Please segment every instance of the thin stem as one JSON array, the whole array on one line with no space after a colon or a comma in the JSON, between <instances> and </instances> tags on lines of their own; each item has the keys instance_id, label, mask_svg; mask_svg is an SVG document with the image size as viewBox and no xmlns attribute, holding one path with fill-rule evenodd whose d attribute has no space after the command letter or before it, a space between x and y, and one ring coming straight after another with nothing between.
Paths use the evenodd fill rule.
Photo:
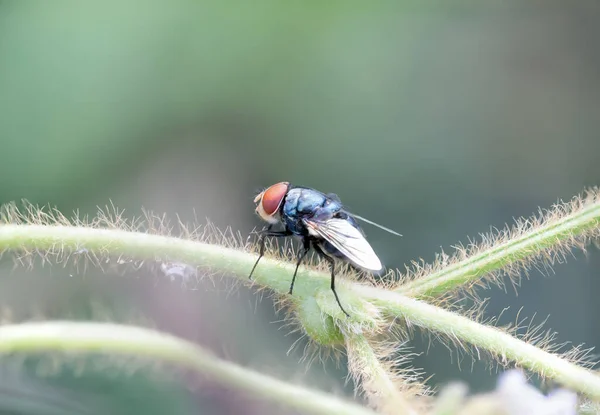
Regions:
<instances>
[{"instance_id":1,"label":"thin stem","mask_svg":"<svg viewBox=\"0 0 600 415\"><path fill-rule=\"evenodd\" d=\"M382 366L382 362L379 360L372 347L364 336L350 334L346 336L346 347L350 372L363 390L366 397L371 405L379 411L383 413L392 413L400 415L416 415L417 413L411 406L410 402L401 393L399 388L394 382L392 373Z\"/></svg>"},{"instance_id":2,"label":"thin stem","mask_svg":"<svg viewBox=\"0 0 600 415\"><path fill-rule=\"evenodd\" d=\"M51 322L50 321L0 326L0 353L61 351L91 353L131 354L185 366L224 384L258 395L265 399L309 413L320 415L338 414L369 415L374 413L360 406L342 401L324 393L290 384L219 359L196 345L168 334L143 328L109 323Z\"/></svg>"},{"instance_id":3,"label":"thin stem","mask_svg":"<svg viewBox=\"0 0 600 415\"><path fill-rule=\"evenodd\" d=\"M477 349L483 349L497 356L502 362L513 361L518 365L549 378L554 379L565 386L585 394L596 400L600 400L600 377L588 370L572 363L564 359L518 339L494 327L483 325L457 314L409 297L397 293L366 286L356 286L356 291L372 301L392 316L406 319L410 323L426 329L442 333L458 343L469 343Z\"/></svg>"},{"instance_id":4,"label":"thin stem","mask_svg":"<svg viewBox=\"0 0 600 415\"><path fill-rule=\"evenodd\" d=\"M447 293L459 287L473 283L487 274L509 267L514 264L545 254L550 250L557 249L564 245L572 246L575 239L588 237L590 233L597 235L600 227L600 197L596 194L590 192L590 202L574 209L568 214L564 214L565 207L572 207L572 205L557 207L549 216L548 220L541 225L531 226L530 230L513 237L502 243L494 244L490 247L454 264L447 266L438 271L406 283L399 287L396 291L414 298L424 298Z\"/></svg>"}]
</instances>

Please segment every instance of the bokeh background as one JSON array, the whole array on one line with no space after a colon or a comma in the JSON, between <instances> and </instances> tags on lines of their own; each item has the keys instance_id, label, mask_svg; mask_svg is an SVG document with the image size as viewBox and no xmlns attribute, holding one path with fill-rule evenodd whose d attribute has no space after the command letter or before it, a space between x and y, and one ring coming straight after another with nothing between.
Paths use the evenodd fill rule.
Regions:
<instances>
[{"instance_id":1,"label":"bokeh background","mask_svg":"<svg viewBox=\"0 0 600 415\"><path fill-rule=\"evenodd\" d=\"M207 219L246 235L258 224L251 201L257 189L284 180L338 194L353 211L402 232L402 239L368 227L369 240L388 267L402 267L414 259L432 260L435 252L526 215L600 182L600 6L592 1L418 2L280 2L276 1L236 2L173 0L169 2L25 2L0 0L0 203L26 198L33 203L54 205L67 214L75 210L91 214L111 201L132 217L145 208L176 217ZM220 356L274 376L352 397L344 365L302 363L304 340L288 353L299 334L287 335L270 299L242 286L232 292L222 283L201 283L192 289L146 269L123 276L91 271L83 275L61 266L13 270L10 258L4 258L0 272L0 299L5 321L39 318L109 318L121 321L145 321L206 346ZM66 367L41 377L38 362L4 365L0 377L0 412L10 414L122 413L177 414L281 413L281 409L204 380L166 380L144 374L122 375L117 368L79 373ZM544 278L535 270L518 291L493 289L481 295L491 297L488 316L504 313L501 322L512 322L520 311L558 331L557 341L598 345L600 254L593 246L586 255L577 253ZM431 375L433 387L460 378L477 391L493 388L496 375L482 362L460 361L442 345L417 339L410 345L423 354L414 363Z\"/></svg>"}]
</instances>

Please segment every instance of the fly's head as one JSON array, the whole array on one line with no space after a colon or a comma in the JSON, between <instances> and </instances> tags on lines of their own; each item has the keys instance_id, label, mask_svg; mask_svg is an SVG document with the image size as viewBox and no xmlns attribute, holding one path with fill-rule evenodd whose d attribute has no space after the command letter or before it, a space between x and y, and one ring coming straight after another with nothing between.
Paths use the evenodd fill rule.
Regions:
<instances>
[{"instance_id":1,"label":"fly's head","mask_svg":"<svg viewBox=\"0 0 600 415\"><path fill-rule=\"evenodd\" d=\"M271 186L257 195L254 200L256 206L255 211L262 219L270 224L275 224L279 222L281 218L280 215L280 208L287 193L289 186L289 182L281 182Z\"/></svg>"}]
</instances>

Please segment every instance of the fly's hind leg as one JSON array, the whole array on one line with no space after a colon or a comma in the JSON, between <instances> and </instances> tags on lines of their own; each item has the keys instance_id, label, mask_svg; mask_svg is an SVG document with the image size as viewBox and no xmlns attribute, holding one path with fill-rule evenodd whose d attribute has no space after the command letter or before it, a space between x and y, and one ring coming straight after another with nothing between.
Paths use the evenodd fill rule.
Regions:
<instances>
[{"instance_id":1,"label":"fly's hind leg","mask_svg":"<svg viewBox=\"0 0 600 415\"><path fill-rule=\"evenodd\" d=\"M298 259L294 274L292 279L290 288L289 293L291 295L293 291L294 284L296 277L298 269L301 263L306 256L310 249L310 240L308 237L304 237L303 242L303 247L301 251L299 252Z\"/></svg>"},{"instance_id":2,"label":"fly's hind leg","mask_svg":"<svg viewBox=\"0 0 600 415\"><path fill-rule=\"evenodd\" d=\"M350 316L342 306L337 293L335 289L335 260L324 253L320 247L316 244L313 244L314 249L326 260L329 262L331 270L331 289L340 308L348 318Z\"/></svg>"}]
</instances>

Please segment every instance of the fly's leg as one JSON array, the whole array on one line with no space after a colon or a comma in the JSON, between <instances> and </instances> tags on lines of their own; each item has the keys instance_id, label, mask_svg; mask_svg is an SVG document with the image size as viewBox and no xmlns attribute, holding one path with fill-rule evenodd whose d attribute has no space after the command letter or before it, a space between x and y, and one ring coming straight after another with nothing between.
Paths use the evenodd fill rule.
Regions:
<instances>
[{"instance_id":1,"label":"fly's leg","mask_svg":"<svg viewBox=\"0 0 600 415\"><path fill-rule=\"evenodd\" d=\"M331 269L331 289L340 308L348 318L350 316L342 306L337 293L335 289L335 260L324 253L321 248L316 245L318 244L313 244L314 249L326 260L329 262Z\"/></svg>"},{"instance_id":2,"label":"fly's leg","mask_svg":"<svg viewBox=\"0 0 600 415\"><path fill-rule=\"evenodd\" d=\"M251 279L253 273L260 260L264 255L266 239L265 237L265 233L270 231L273 225L269 225L267 228L260 232L259 241L260 248L259 251L259 256L254 265L250 273L248 278Z\"/></svg>"},{"instance_id":3,"label":"fly's leg","mask_svg":"<svg viewBox=\"0 0 600 415\"><path fill-rule=\"evenodd\" d=\"M310 249L310 240L308 237L304 237L303 242L303 247L298 256L298 259L295 271L293 275L289 292L290 296L292 294L295 280L298 269L301 263L309 251Z\"/></svg>"},{"instance_id":4,"label":"fly's leg","mask_svg":"<svg viewBox=\"0 0 600 415\"><path fill-rule=\"evenodd\" d=\"M278 237L284 237L292 234L287 230L283 231L272 231L273 224L268 226L268 227L260 232L259 243L260 245L259 256L254 265L252 269L248 278L251 279L254 271L260 260L264 255L265 250L266 238L267 236Z\"/></svg>"},{"instance_id":5,"label":"fly's leg","mask_svg":"<svg viewBox=\"0 0 600 415\"><path fill-rule=\"evenodd\" d=\"M335 289L335 261L329 257L329 261L331 266L331 289L340 308L348 318L350 316L342 306L339 299L338 295Z\"/></svg>"}]
</instances>

